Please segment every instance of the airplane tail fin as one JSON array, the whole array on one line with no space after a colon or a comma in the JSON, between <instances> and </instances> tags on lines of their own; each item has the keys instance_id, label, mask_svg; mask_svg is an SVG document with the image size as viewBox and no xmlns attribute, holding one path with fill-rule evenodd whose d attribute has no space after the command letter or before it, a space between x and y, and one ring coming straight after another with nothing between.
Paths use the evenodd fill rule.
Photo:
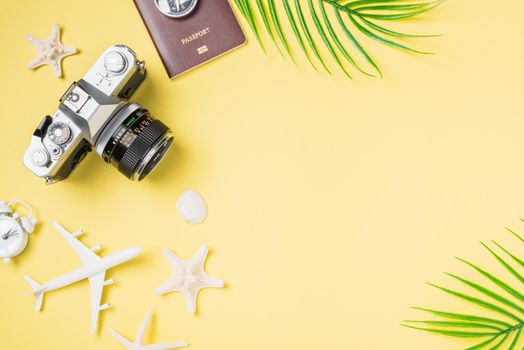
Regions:
<instances>
[{"instance_id":1,"label":"airplane tail fin","mask_svg":"<svg viewBox=\"0 0 524 350\"><path fill-rule=\"evenodd\" d=\"M27 275L23 277L29 285L30 285L32 289L33 290L27 294L34 294L36 297L35 310L40 311L42 307L43 299L45 290L42 286L31 277Z\"/></svg>"}]
</instances>

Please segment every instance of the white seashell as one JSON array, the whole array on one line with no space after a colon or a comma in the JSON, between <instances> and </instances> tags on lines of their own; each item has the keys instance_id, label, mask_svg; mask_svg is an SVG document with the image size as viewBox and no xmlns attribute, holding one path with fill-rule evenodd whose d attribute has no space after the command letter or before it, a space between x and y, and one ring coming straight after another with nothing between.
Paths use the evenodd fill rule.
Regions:
<instances>
[{"instance_id":1,"label":"white seashell","mask_svg":"<svg viewBox=\"0 0 524 350\"><path fill-rule=\"evenodd\" d=\"M192 224L196 224L200 223L204 221L207 215L207 207L205 202L201 195L195 191L188 189L182 193L177 201L176 206L179 211L181 219L188 222Z\"/></svg>"}]
</instances>

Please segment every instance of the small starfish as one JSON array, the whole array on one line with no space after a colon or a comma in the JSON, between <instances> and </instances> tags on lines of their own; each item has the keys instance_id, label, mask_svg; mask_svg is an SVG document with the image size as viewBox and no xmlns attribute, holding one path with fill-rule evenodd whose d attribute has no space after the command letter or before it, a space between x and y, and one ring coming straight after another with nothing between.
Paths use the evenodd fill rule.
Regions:
<instances>
[{"instance_id":1,"label":"small starfish","mask_svg":"<svg viewBox=\"0 0 524 350\"><path fill-rule=\"evenodd\" d=\"M58 77L62 76L61 63L64 57L77 53L77 49L73 47L63 45L60 41L60 28L58 24L54 24L50 35L47 40L43 40L30 35L25 36L26 40L36 47L37 51L38 51L36 56L28 66L29 69L34 69L46 64L50 66L56 76Z\"/></svg>"},{"instance_id":2,"label":"small starfish","mask_svg":"<svg viewBox=\"0 0 524 350\"><path fill-rule=\"evenodd\" d=\"M143 340L145 333L145 331L149 323L151 316L151 310L148 310L142 323L138 333L135 339L134 343L131 342L116 331L112 329L109 330L110 334L119 342L125 347L129 350L166 350L179 348L188 346L188 344L184 342L176 342L162 343L146 345L142 345Z\"/></svg>"},{"instance_id":3,"label":"small starfish","mask_svg":"<svg viewBox=\"0 0 524 350\"><path fill-rule=\"evenodd\" d=\"M225 283L221 280L213 277L204 272L204 267L208 252L208 248L204 245L199 250L190 260L182 260L172 252L166 249L164 253L172 266L173 271L169 279L154 291L159 295L177 291L183 294L188 311L191 313L196 313L196 306L197 294L201 289L210 287L219 288L224 287Z\"/></svg>"}]
</instances>

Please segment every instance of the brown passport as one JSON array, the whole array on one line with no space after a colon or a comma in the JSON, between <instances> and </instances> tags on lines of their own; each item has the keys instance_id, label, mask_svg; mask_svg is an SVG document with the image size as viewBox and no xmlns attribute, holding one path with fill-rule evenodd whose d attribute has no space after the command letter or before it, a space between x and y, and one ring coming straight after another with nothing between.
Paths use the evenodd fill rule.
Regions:
<instances>
[{"instance_id":1,"label":"brown passport","mask_svg":"<svg viewBox=\"0 0 524 350\"><path fill-rule=\"evenodd\" d=\"M182 18L174 18L166 16L157 7L154 0L133 0L144 22L168 74L172 78L220 56L246 43L246 38L228 0L198 0L198 5L190 15Z\"/></svg>"}]
</instances>

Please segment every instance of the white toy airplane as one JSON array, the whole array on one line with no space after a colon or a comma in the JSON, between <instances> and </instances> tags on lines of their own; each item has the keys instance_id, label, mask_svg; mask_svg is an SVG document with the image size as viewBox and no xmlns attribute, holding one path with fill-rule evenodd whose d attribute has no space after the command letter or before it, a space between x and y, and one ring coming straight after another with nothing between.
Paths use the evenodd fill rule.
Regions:
<instances>
[{"instance_id":1,"label":"white toy airplane","mask_svg":"<svg viewBox=\"0 0 524 350\"><path fill-rule=\"evenodd\" d=\"M109 330L112 336L120 343L129 350L164 350L175 349L188 346L188 344L184 342L174 342L142 345L143 340L145 333L147 327L151 317L151 310L148 310L139 330L134 342L131 342L116 331L112 329Z\"/></svg>"},{"instance_id":2,"label":"white toy airplane","mask_svg":"<svg viewBox=\"0 0 524 350\"><path fill-rule=\"evenodd\" d=\"M92 314L91 333L96 332L99 315L99 311L109 308L109 304L100 305L102 295L103 287L114 283L114 279L105 280L105 272L109 269L125 262L137 256L142 250L142 248L131 248L123 250L103 258L94 253L102 248L98 245L90 249L75 238L82 234L81 230L71 233L55 222L50 222L55 228L66 240L76 253L80 256L83 266L77 269L60 276L43 285L41 285L28 275L24 276L25 280L29 283L33 290L26 294L34 294L36 297L36 310L40 312L42 305L44 293L68 286L84 279L88 279L91 287L91 296Z\"/></svg>"}]
</instances>

